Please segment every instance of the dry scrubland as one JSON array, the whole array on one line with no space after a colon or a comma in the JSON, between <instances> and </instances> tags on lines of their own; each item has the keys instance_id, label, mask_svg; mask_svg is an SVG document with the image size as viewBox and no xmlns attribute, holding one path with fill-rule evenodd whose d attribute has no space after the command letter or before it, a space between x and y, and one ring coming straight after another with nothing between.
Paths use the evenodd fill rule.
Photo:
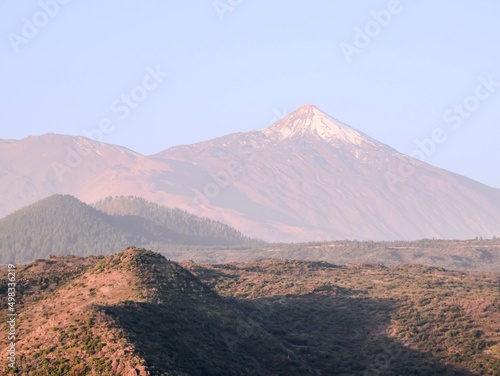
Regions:
<instances>
[{"instance_id":1,"label":"dry scrubland","mask_svg":"<svg viewBox=\"0 0 500 376\"><path fill-rule=\"evenodd\" d=\"M18 267L19 338L17 343L19 372L24 375L121 375L130 372L141 375L394 375L500 375L500 275L491 273L448 271L441 268L420 266L378 266L355 263L339 266L324 262L269 260L213 265L184 262L180 264L169 261L159 254L141 249L131 248L115 255L83 258L67 256L38 261ZM2 299L0 308L5 312L6 281L4 277L0 285Z\"/></svg>"},{"instance_id":2,"label":"dry scrubland","mask_svg":"<svg viewBox=\"0 0 500 376\"><path fill-rule=\"evenodd\" d=\"M201 263L247 262L252 260L273 258L277 259L323 261L338 264L357 262L387 265L418 264L456 270L500 272L500 239L449 240L424 239L413 241L380 242L366 241L342 241L286 244L262 244L246 245L238 247L226 247L198 248L194 247L158 248L167 257L173 260L191 260Z\"/></svg>"}]
</instances>

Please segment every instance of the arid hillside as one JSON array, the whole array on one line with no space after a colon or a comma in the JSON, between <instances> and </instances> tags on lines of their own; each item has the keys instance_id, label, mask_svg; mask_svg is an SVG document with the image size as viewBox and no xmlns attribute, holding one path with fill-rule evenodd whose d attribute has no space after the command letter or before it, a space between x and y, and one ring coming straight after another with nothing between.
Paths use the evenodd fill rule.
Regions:
<instances>
[{"instance_id":1,"label":"arid hillside","mask_svg":"<svg viewBox=\"0 0 500 376\"><path fill-rule=\"evenodd\" d=\"M274 334L316 369L327 375L339 374L346 375L360 374L371 375L381 374L388 375L486 374L500 375L500 275L484 273L465 273L421 266L384 267L365 264L350 264L338 266L323 262L263 260L239 264L212 265L184 264L221 295L244 302L253 327L263 328ZM459 368L468 370L462 374Z\"/></svg>"},{"instance_id":2,"label":"arid hillside","mask_svg":"<svg viewBox=\"0 0 500 376\"><path fill-rule=\"evenodd\" d=\"M335 264L357 263L382 264L387 266L394 265L416 264L456 270L500 272L500 239L474 239L461 241L455 240L424 239L412 241L380 242L341 241L283 244L252 244L235 247L214 247L210 248L184 247L178 247L158 248L165 256L173 260L191 260L201 263L214 263L245 262L258 259L269 259L323 261Z\"/></svg>"},{"instance_id":3,"label":"arid hillside","mask_svg":"<svg viewBox=\"0 0 500 376\"><path fill-rule=\"evenodd\" d=\"M130 248L116 255L82 258L68 256L37 261L17 268L18 311L18 372L25 375L319 375L499 375L500 368L500 275L491 273L468 273L421 266L403 266L387 267L362 264L333 265L326 262L271 260L213 265L198 264L193 262L175 263L156 253L142 249ZM6 283L4 277L0 285L2 314L7 307L5 297Z\"/></svg>"}]
</instances>

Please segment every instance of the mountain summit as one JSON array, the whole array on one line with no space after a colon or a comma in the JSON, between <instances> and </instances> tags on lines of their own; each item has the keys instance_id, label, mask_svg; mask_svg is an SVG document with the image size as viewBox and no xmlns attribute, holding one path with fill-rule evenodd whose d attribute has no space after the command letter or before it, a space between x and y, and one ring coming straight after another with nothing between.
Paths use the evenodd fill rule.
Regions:
<instances>
[{"instance_id":1,"label":"mountain summit","mask_svg":"<svg viewBox=\"0 0 500 376\"><path fill-rule=\"evenodd\" d=\"M369 137L354 129L334 119L313 105L304 105L289 115L275 123L269 127L261 130L263 134L271 138L284 139L300 136L300 137L313 135L329 142L341 141L357 145L361 145L372 141Z\"/></svg>"},{"instance_id":2,"label":"mountain summit","mask_svg":"<svg viewBox=\"0 0 500 376\"><path fill-rule=\"evenodd\" d=\"M220 219L253 236L272 241L301 241L342 239L385 240L432 238L468 239L478 236L493 237L500 227L500 190L488 187L472 180L415 160L333 118L313 105L305 105L268 127L245 133L238 133L187 146L174 147L156 155L159 161L176 161L208 172L195 188L193 205L199 214Z\"/></svg>"},{"instance_id":3,"label":"mountain summit","mask_svg":"<svg viewBox=\"0 0 500 376\"><path fill-rule=\"evenodd\" d=\"M70 194L90 204L109 196L137 196L162 205L181 208L197 215L211 218L229 224L247 235L269 241L305 241L347 239L368 240L409 240L425 238L469 239L478 236L490 238L500 233L500 190L415 160L336 120L312 105L305 105L269 127L243 133L236 133L199 143L174 147L151 156L144 156L120 147L68 136L32 137L24 140L0 142L0 215L4 215L50 194L61 193Z\"/></svg>"}]
</instances>

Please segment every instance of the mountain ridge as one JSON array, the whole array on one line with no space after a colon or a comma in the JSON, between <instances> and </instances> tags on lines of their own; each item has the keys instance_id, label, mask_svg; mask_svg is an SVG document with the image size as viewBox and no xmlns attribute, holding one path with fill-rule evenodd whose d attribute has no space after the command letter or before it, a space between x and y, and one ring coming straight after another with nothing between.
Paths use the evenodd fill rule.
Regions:
<instances>
[{"instance_id":1,"label":"mountain ridge","mask_svg":"<svg viewBox=\"0 0 500 376\"><path fill-rule=\"evenodd\" d=\"M243 133L236 133L195 144L174 147L147 157L118 146L113 147L90 140L85 141L56 137L52 143L30 141L35 154L41 157L35 159L20 146L15 153L8 153L9 148L0 146L0 191L5 192L0 204L0 213L6 213L42 197L56 193L69 193L88 203L94 203L108 196L138 196L161 205L174 206L200 216L214 219L230 225L249 236L271 241L308 241L350 239L367 240L409 240L425 238L448 238L465 239L480 236L491 238L500 232L500 190L415 160L339 122L310 104L301 108L267 128ZM401 165L412 172L401 177ZM396 177L397 187L391 178Z\"/></svg>"}]
</instances>

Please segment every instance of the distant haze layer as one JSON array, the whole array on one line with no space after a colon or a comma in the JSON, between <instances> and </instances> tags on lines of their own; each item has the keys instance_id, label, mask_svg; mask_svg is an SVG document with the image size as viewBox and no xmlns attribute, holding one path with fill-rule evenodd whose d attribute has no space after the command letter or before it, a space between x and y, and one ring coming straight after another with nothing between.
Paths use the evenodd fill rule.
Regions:
<instances>
[{"instance_id":1,"label":"distant haze layer","mask_svg":"<svg viewBox=\"0 0 500 376\"><path fill-rule=\"evenodd\" d=\"M271 241L305 241L347 239L370 240L397 240L428 238L446 238L463 239L481 236L489 238L500 234L500 190L415 160L336 120L312 105L305 105L269 127L245 133L237 133L196 144L174 147L151 156L145 156L122 147L98 142L85 138L51 134L19 140L0 140L1 182L0 214L4 215L50 194L59 193L72 194L89 204L109 196L132 195L171 207L176 207L229 224L249 236Z\"/></svg>"}]
</instances>

